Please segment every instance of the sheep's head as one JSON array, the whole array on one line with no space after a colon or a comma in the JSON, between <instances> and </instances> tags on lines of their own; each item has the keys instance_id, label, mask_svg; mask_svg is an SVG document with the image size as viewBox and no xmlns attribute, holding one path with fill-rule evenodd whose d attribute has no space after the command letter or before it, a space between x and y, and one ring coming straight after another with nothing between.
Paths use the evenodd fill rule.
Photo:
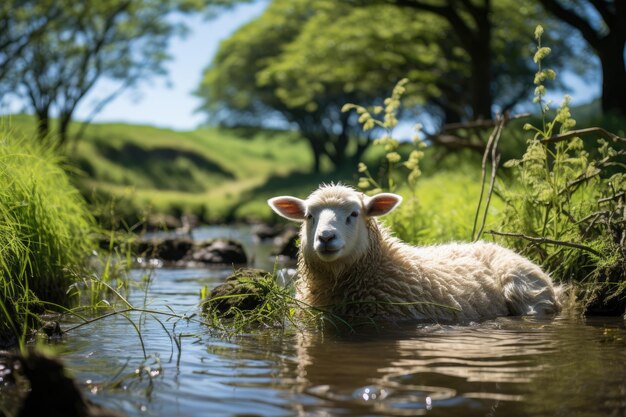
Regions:
<instances>
[{"instance_id":1,"label":"sheep's head","mask_svg":"<svg viewBox=\"0 0 626 417\"><path fill-rule=\"evenodd\" d=\"M368 223L372 217L386 214L392 211L403 200L400 196L390 193L382 193L369 197L349 187L341 185L330 185L320 187L305 200L289 196L278 196L267 201L270 206L278 215L294 221L303 222L301 234L301 249L307 259L314 256L325 262L332 262L348 258L357 258L366 252L369 243L368 234Z\"/></svg>"}]
</instances>

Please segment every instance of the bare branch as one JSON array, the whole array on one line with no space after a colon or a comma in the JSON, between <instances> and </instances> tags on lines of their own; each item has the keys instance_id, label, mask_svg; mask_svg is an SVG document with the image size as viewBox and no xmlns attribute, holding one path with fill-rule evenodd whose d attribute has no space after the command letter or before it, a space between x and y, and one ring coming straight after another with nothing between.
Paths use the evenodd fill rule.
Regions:
<instances>
[{"instance_id":1,"label":"bare branch","mask_svg":"<svg viewBox=\"0 0 626 417\"><path fill-rule=\"evenodd\" d=\"M464 129L479 128L488 128L495 127L499 122L497 117L496 120L490 119L485 119L477 120L469 122L457 123L453 123L447 124L443 126L442 131L446 132L447 131ZM506 121L530 117L533 114L529 113L523 113L511 116L505 114L504 118Z\"/></svg>"},{"instance_id":2,"label":"bare branch","mask_svg":"<svg viewBox=\"0 0 626 417\"><path fill-rule=\"evenodd\" d=\"M599 134L612 141L613 142L626 142L626 138L623 138L608 131L602 128L596 127L589 128L576 130L566 132L568 133L554 135L548 138L542 139L541 142L546 143L555 143L563 141L579 136L584 136L592 134Z\"/></svg>"},{"instance_id":3,"label":"bare branch","mask_svg":"<svg viewBox=\"0 0 626 417\"><path fill-rule=\"evenodd\" d=\"M507 121L507 117L498 115L497 120L497 124L488 141L482 161L481 184L481 190L475 216L472 234L472 240L478 240L483 232L490 203L493 193L493 189L495 182L497 167L500 160L500 155L498 155L497 150L498 143L503 129ZM484 192L484 188L486 176L486 163L489 154L491 154L491 176L487 199L483 213L481 225L475 237L474 236L482 203Z\"/></svg>"},{"instance_id":4,"label":"bare branch","mask_svg":"<svg viewBox=\"0 0 626 417\"><path fill-rule=\"evenodd\" d=\"M614 200L617 200L625 195L625 192L623 191L620 192L610 197L603 198L598 200L599 205L600 204Z\"/></svg>"},{"instance_id":5,"label":"bare branch","mask_svg":"<svg viewBox=\"0 0 626 417\"><path fill-rule=\"evenodd\" d=\"M598 50L600 46L600 34L593 28L589 22L573 11L565 7L557 0L539 0L544 7L558 18L573 27L579 30L587 42L596 50Z\"/></svg>"},{"instance_id":6,"label":"bare branch","mask_svg":"<svg viewBox=\"0 0 626 417\"><path fill-rule=\"evenodd\" d=\"M489 230L484 233L500 236L519 238L540 244L550 244L560 246L569 247L589 252L599 257L601 254L597 251L585 245L580 244L572 242L563 241L551 239L543 237L533 237L518 233L498 232L500 231Z\"/></svg>"}]
</instances>

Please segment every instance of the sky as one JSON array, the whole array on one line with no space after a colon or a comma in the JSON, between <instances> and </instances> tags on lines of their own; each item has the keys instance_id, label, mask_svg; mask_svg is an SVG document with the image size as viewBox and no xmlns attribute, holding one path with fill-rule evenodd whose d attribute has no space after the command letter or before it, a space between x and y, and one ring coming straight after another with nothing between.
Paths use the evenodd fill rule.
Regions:
<instances>
[{"instance_id":1,"label":"sky","mask_svg":"<svg viewBox=\"0 0 626 417\"><path fill-rule=\"evenodd\" d=\"M218 50L220 41L230 36L237 28L260 15L268 4L268 0L258 0L249 4L241 4L234 8L220 13L210 21L200 15L186 16L186 22L191 31L185 38L173 38L168 49L172 59L167 65L168 73L167 77L155 77L122 94L109 104L94 118L94 122L120 122L136 124L146 124L179 130L192 130L205 121L206 116L195 111L202 102L192 94L200 83L203 71L210 63L211 59ZM572 105L587 103L600 95L600 80L584 81L565 73L564 80L571 88ZM75 115L75 120L82 120L89 116L91 109L96 98L105 96L115 89L117 85L105 80L99 82L79 106ZM0 113L17 113L25 106L14 98L0 106ZM556 105L561 102L562 92L552 98Z\"/></svg>"},{"instance_id":2,"label":"sky","mask_svg":"<svg viewBox=\"0 0 626 417\"><path fill-rule=\"evenodd\" d=\"M241 4L232 9L221 12L211 19L198 15L185 17L185 22L192 31L184 38L175 38L170 41L169 52L173 59L165 65L169 74L165 77L154 77L140 84L132 90L128 90L111 102L94 118L93 122L121 122L137 124L146 124L179 130L192 130L205 120L207 116L194 112L201 102L192 93L199 86L203 71L210 63L218 49L220 41L228 37L240 26L260 15L267 5L267 0L262 0L247 4ZM98 82L77 108L75 119L82 120L89 116L96 98L105 97L117 88L118 84L104 80ZM13 113L21 111L25 106L18 100L12 98L0 108L0 113Z\"/></svg>"},{"instance_id":3,"label":"sky","mask_svg":"<svg viewBox=\"0 0 626 417\"><path fill-rule=\"evenodd\" d=\"M218 49L220 41L228 37L240 26L260 15L267 4L266 0L249 4L242 4L233 9L222 12L210 20L198 15L185 17L185 22L192 31L184 38L176 38L171 41L169 51L173 59L167 64L168 76L153 79L133 91L127 92L108 105L93 121L99 122L121 121L138 124L147 124L181 130L192 130L205 120L206 116L195 111L201 103L199 98L193 96L193 91L199 86L203 71L209 64ZM88 112L78 111L77 119L85 118Z\"/></svg>"}]
</instances>

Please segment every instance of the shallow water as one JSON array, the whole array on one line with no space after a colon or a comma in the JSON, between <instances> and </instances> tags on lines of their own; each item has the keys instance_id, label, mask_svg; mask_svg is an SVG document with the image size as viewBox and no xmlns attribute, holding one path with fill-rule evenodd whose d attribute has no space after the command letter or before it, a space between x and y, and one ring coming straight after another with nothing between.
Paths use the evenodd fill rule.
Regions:
<instances>
[{"instance_id":1,"label":"shallow water","mask_svg":"<svg viewBox=\"0 0 626 417\"><path fill-rule=\"evenodd\" d=\"M144 358L141 342L132 325L123 316L112 317L74 330L61 341L59 347L68 366L93 401L132 416L411 416L415 415L472 416L626 416L626 328L623 320L610 318L590 320L505 318L467 326L409 325L380 327L356 333L259 331L227 340L214 335L205 327L195 322L134 314L131 319L139 323L148 360ZM160 269L153 272L146 288L146 271L134 270L131 279L138 284L130 293L129 301L137 307L166 311L168 306L177 313L198 314L199 290L204 285L214 287L229 274L230 269ZM250 240L243 242L247 249L257 251L256 265L272 266L267 245L259 245ZM202 231L203 235L212 237L223 232L215 228ZM180 341L181 349L172 341L173 336Z\"/></svg>"}]
</instances>

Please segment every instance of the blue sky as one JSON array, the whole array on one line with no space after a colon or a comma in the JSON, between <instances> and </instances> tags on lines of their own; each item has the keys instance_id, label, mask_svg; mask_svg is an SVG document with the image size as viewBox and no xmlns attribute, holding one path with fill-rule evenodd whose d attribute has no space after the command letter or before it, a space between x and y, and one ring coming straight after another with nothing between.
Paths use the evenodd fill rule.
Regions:
<instances>
[{"instance_id":1,"label":"blue sky","mask_svg":"<svg viewBox=\"0 0 626 417\"><path fill-rule=\"evenodd\" d=\"M250 4L243 4L219 14L209 21L201 16L186 16L186 22L191 31L184 39L176 38L171 41L169 51L173 59L167 64L168 76L148 80L132 90L125 92L110 103L98 114L94 121L99 122L122 122L138 124L147 124L181 130L192 130L205 120L205 115L195 112L201 101L192 94L200 82L203 70L209 63L219 47L219 42L233 33L238 27L260 15L268 3L268 0L258 0ZM600 79L584 80L564 73L564 80L572 89L573 105L586 103L599 96L600 86ZM75 118L79 120L87 117L96 98L105 96L115 89L117 85L101 80L78 107ZM20 102L13 100L0 106L0 113L19 112L23 106ZM551 97L557 105L561 100L563 93Z\"/></svg>"},{"instance_id":2,"label":"blue sky","mask_svg":"<svg viewBox=\"0 0 626 417\"><path fill-rule=\"evenodd\" d=\"M205 116L195 112L201 101L191 94L199 85L203 71L210 63L219 46L219 42L233 33L237 28L261 14L267 4L267 0L263 0L248 4L243 4L221 13L209 20L199 15L183 17L191 32L184 38L175 38L170 43L169 52L173 59L167 64L168 73L167 77L156 77L139 84L136 88L127 91L108 104L95 118L94 122L123 122L139 124L147 124L181 130L191 130L203 122ZM117 88L117 84L105 81L98 82L77 108L75 119L81 120L89 116L94 103L97 98L105 97ZM11 96L0 105L0 113L13 113L21 111L24 107L23 103Z\"/></svg>"},{"instance_id":3,"label":"blue sky","mask_svg":"<svg viewBox=\"0 0 626 417\"><path fill-rule=\"evenodd\" d=\"M154 79L142 84L133 91L129 91L112 102L96 117L94 121L119 121L142 124L147 124L189 131L204 121L205 116L194 111L201 103L192 93L198 86L201 80L203 69L207 67L219 46L219 42L233 33L237 28L261 14L267 4L266 0L250 4L243 4L219 14L214 18L209 20L197 15L186 17L186 23L192 31L185 37L173 39L170 44L170 53L173 59L167 66L169 76ZM88 110L83 105L76 117L80 119L87 116ZM102 83L101 88L112 88Z\"/></svg>"}]
</instances>

